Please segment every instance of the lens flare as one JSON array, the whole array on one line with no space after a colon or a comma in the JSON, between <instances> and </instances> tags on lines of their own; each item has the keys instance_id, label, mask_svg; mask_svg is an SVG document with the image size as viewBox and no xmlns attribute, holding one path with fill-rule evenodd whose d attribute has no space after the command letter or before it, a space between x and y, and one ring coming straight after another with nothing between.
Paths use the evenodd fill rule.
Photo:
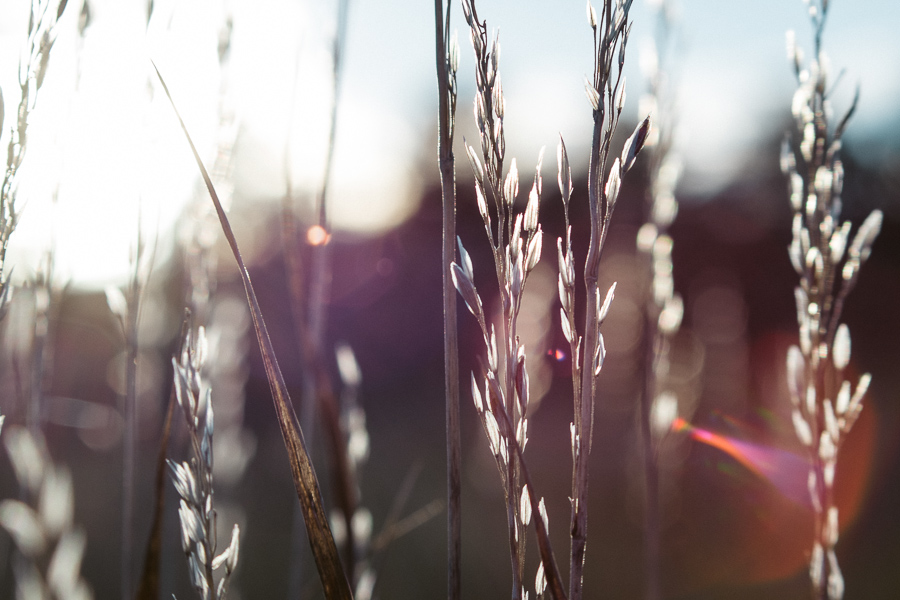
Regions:
<instances>
[{"instance_id":1,"label":"lens flare","mask_svg":"<svg viewBox=\"0 0 900 600\"><path fill-rule=\"evenodd\" d=\"M742 467L765 482L768 490L748 488L730 488L739 495L728 499L735 506L730 513L712 517L716 522L715 531L743 550L740 554L728 556L721 553L706 557L702 568L704 585L739 584L768 582L796 576L801 571L809 568L809 552L812 545L812 529L813 511L806 487L810 461L800 454L761 443L747 441L696 426L679 417L672 422L671 430L725 453L734 463L722 461L718 466L723 472ZM839 510L839 524L841 533L856 520L868 494L871 483L874 453L877 443L877 406L873 403L868 405L841 447L834 490L834 501ZM738 430L747 429L740 420L724 415L719 415L724 422Z\"/></svg>"},{"instance_id":2,"label":"lens flare","mask_svg":"<svg viewBox=\"0 0 900 600\"><path fill-rule=\"evenodd\" d=\"M806 484L810 463L806 458L789 451L737 439L712 432L692 425L679 416L672 422L672 430L676 432L686 432L692 439L718 449L732 457L740 464L759 477L769 482L785 497L796 503L809 506L810 502Z\"/></svg>"},{"instance_id":3,"label":"lens flare","mask_svg":"<svg viewBox=\"0 0 900 600\"><path fill-rule=\"evenodd\" d=\"M331 236L324 228L319 225L314 225L308 229L306 235L308 244L312 246L319 246L326 245L330 240Z\"/></svg>"}]
</instances>

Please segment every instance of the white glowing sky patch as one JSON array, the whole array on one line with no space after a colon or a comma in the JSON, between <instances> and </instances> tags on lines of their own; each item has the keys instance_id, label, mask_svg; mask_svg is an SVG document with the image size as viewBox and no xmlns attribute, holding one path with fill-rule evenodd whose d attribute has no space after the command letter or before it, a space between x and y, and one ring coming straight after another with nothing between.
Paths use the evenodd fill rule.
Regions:
<instances>
[{"instance_id":1,"label":"white glowing sky patch","mask_svg":"<svg viewBox=\"0 0 900 600\"><path fill-rule=\"evenodd\" d=\"M143 3L106 0L91 3L93 19L80 51L73 31L77 10L63 16L47 79L30 122L27 153L21 172L18 208L22 214L7 257L17 279L31 278L51 246L55 250L56 280L94 289L127 278L140 224L144 241L158 239L162 256L171 250L174 223L199 189L197 168L172 110L155 78L151 58L159 68L208 168L215 157L221 85L217 54L221 4L213 0L158 2L148 28ZM322 181L332 98L330 47L333 23L328 27L326 7L308 8L280 0L236 3L228 100L241 125L239 138L249 143L246 164L235 166L248 198L272 198L284 193L286 169L290 169L298 195L313 196ZM371 234L393 227L411 214L420 187L415 157L418 149L408 121L361 94L341 102L328 220L335 229ZM28 13L5 11L0 35L2 86L8 115L17 104L16 58Z\"/></svg>"},{"instance_id":2,"label":"white glowing sky patch","mask_svg":"<svg viewBox=\"0 0 900 600\"><path fill-rule=\"evenodd\" d=\"M384 231L404 221L415 209L421 186L419 166L416 155L422 148L422 144L416 144L409 123L381 107L373 105L358 95L349 95L342 103L339 116L335 160L333 193L329 207L332 222L341 229L357 232Z\"/></svg>"},{"instance_id":3,"label":"white glowing sky patch","mask_svg":"<svg viewBox=\"0 0 900 600\"><path fill-rule=\"evenodd\" d=\"M94 19L79 53L71 20L78 14L67 14L58 26L59 36L53 51L46 83L41 89L31 123L18 194L19 223L11 239L8 261L19 278L29 278L52 245L55 255L57 281L93 288L121 281L127 275L140 224L144 241L166 236L194 188L196 171L172 111L157 88L154 93L151 54L165 72L172 63L170 85L178 87L186 71L209 72L215 57L205 65L189 58L202 53L188 51L180 41L188 37L186 31L179 36L179 19L173 20L170 44L174 51L184 53L177 61L164 51L149 52L145 43L145 22L138 3L94 3ZM216 121L203 123L204 105L215 107L217 85L197 76L192 94L177 94L182 112L194 125L192 133L200 148L209 148ZM18 97L7 93L7 110L16 105ZM5 56L4 73L16 67ZM19 29L3 31L5 36L15 36ZM189 34L204 39L194 26ZM3 90L15 91L6 79ZM4 132L4 148L9 134Z\"/></svg>"},{"instance_id":4,"label":"white glowing sky patch","mask_svg":"<svg viewBox=\"0 0 900 600\"><path fill-rule=\"evenodd\" d=\"M197 170L173 114L153 78L150 57L158 63L207 166L212 164L216 148L220 83L216 50L223 0L157 0L154 21L146 29L144 0L93 0L93 22L79 56L73 27L80 3L72 0L63 21L34 119L20 187L21 224L13 236L9 259L17 277L28 277L53 238L57 251L59 278L81 286L101 286L127 276L129 250L135 244L139 198L147 236L166 240L185 203L197 192ZM436 92L432 4L408 1L353 0L350 4L329 219L336 229L373 233L389 229L411 213L424 177L435 177ZM290 173L299 197L313 197L322 180L332 95L330 45L335 26L335 2L272 0L234 0L230 100L240 123L236 170L244 200L261 199L276 208ZM681 148L687 167L684 183L696 193L711 193L741 174L743 153L771 131L771 115L787 113L793 82L784 49L785 29L796 29L799 43L809 50L809 24L801 1L768 0L739 4L708 0L683 0L679 27L683 44L679 55ZM501 68L508 109L508 157L516 156L525 172L542 146L555 147L558 131L564 134L575 172L584 167L592 123L582 84L591 67L591 36L581 3L553 6L533 0L499 0L483 6L480 16L501 29ZM887 0L844 0L834 3L824 41L836 68L848 68L844 86L849 93L859 81L863 100L848 132L883 131L886 117L896 122L897 65L900 47L890 19L874 18L892 8ZM0 3L0 77L8 123L17 103L16 66L27 19L27 2ZM632 117L645 84L637 67L640 40L653 34L655 23L645 1L633 6L634 23L627 62L628 116ZM458 139L476 137L472 121L472 53L460 11L453 14L461 45ZM9 135L5 127L0 145L5 150ZM547 161L544 177L552 176L552 161ZM76 64L80 64L81 77L76 90ZM50 201L58 187L58 203Z\"/></svg>"},{"instance_id":5,"label":"white glowing sky patch","mask_svg":"<svg viewBox=\"0 0 900 600\"><path fill-rule=\"evenodd\" d=\"M301 213L309 215L324 176L333 96L331 42L336 25L333 7L299 5L270 0L262 10L238 12L235 18L246 17L242 38L236 28L236 42L256 40L255 44L235 47L235 72L246 84L242 115L245 138L253 150L244 155L237 172L244 190L261 197L280 197L286 188L288 174ZM421 186L419 153L425 148L422 137L415 134L417 121L431 122L420 115L421 106L411 107L406 69L397 69L386 57L399 41L374 35L381 31L378 21L366 16L371 7L351 2L347 44L344 49L333 162L330 175L327 210L329 225L339 231L376 235L401 223L414 212ZM251 33L254 26L266 30L269 43L262 47ZM275 23L262 17L267 10L284 11L286 18ZM389 82L404 82L392 89Z\"/></svg>"}]
</instances>

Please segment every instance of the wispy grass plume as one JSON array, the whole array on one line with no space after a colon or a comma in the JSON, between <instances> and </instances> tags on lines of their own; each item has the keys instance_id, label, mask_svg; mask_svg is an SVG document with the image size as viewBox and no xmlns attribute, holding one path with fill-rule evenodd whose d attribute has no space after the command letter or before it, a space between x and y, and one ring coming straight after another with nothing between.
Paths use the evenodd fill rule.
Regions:
<instances>
[{"instance_id":1,"label":"wispy grass plume","mask_svg":"<svg viewBox=\"0 0 900 600\"><path fill-rule=\"evenodd\" d=\"M839 530L833 486L839 449L859 415L872 376L865 373L853 384L846 376L852 348L849 328L840 321L844 302L857 281L860 269L868 258L883 221L881 210L872 211L851 239L852 222L841 220L841 196L844 172L840 156L842 137L859 95L833 130L829 123L832 86L829 64L821 43L829 6L828 0L806 0L814 32L814 56L807 63L795 43L793 32L788 33L788 52L798 83L791 107L795 125L783 144L781 164L788 178L791 204L794 213L789 257L801 283L795 290L800 344L790 348L787 357L787 376L792 408L792 420L798 438L809 450L808 488L815 517L814 534L809 570L814 598L839 600L844 596L845 583L835 553Z\"/></svg>"},{"instance_id":2,"label":"wispy grass plume","mask_svg":"<svg viewBox=\"0 0 900 600\"><path fill-rule=\"evenodd\" d=\"M180 498L179 513L182 548L188 559L191 581L201 600L222 600L226 597L228 582L237 564L239 549L239 526L234 524L230 545L217 556L216 513L213 502L213 450L214 416L211 387L204 373L207 345L204 328L200 327L195 331L189 321L184 328L181 355L172 359L177 400L185 418L191 442L192 455L189 461L177 462L169 461L172 479ZM216 583L215 574L222 566L225 570Z\"/></svg>"},{"instance_id":3,"label":"wispy grass plume","mask_svg":"<svg viewBox=\"0 0 900 600\"><path fill-rule=\"evenodd\" d=\"M74 493L71 472L64 466L53 463L42 436L20 427L10 427L4 433L4 442L22 495L18 500L7 499L0 502L0 524L11 537L19 553L14 561L15 587L17 599L90 600L93 596L92 591L80 574L86 539L84 532L74 524Z\"/></svg>"},{"instance_id":4,"label":"wispy grass plume","mask_svg":"<svg viewBox=\"0 0 900 600\"><path fill-rule=\"evenodd\" d=\"M517 324L528 276L541 258L543 233L539 222L539 209L542 181L540 174L543 152L539 156L533 183L524 212L517 212L514 206L519 186L519 174L514 158L505 171L505 137L504 130L505 102L499 70L499 37L489 38L486 23L480 20L473 0L464 0L463 10L470 32L476 60L474 109L481 151L466 143L466 151L474 173L478 209L490 244L498 287L500 308L497 324L487 315L474 284L474 265L468 253L459 240L459 263L452 263L453 283L480 327L485 345L486 363L478 376L472 374L472 395L499 471L506 502L509 550L512 569L512 599L526 597L525 582L526 532L531 521L533 505L538 505L541 518L535 520L541 563L535 585L536 596L541 597L547 585L555 598L565 597L547 534L547 516L543 500L537 497L523 460L528 437L529 380L524 345L517 332Z\"/></svg>"}]
</instances>

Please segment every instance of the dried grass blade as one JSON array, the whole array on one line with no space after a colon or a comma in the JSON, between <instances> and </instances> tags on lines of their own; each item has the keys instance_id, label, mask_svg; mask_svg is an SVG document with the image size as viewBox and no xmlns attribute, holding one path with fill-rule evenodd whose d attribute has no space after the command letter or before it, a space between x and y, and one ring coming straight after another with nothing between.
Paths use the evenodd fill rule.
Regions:
<instances>
[{"instance_id":1,"label":"dried grass blade","mask_svg":"<svg viewBox=\"0 0 900 600\"><path fill-rule=\"evenodd\" d=\"M164 512L165 481L167 448L171 430L171 425L175 402L175 392L173 387L169 400L162 434L155 478L155 505L152 524L147 546L142 574L139 582L136 596L136 600L156 600L159 596L159 575L160 559L162 551L162 528Z\"/></svg>"},{"instance_id":2,"label":"dried grass blade","mask_svg":"<svg viewBox=\"0 0 900 600\"><path fill-rule=\"evenodd\" d=\"M331 599L352 599L352 593L330 529L315 471L309 458L298 422L248 272L242 258L232 229L208 173L160 73L154 62L154 68L184 132L216 210L224 234L238 264L267 376L269 381L278 420L286 447L294 481L303 513L310 543L326 598Z\"/></svg>"}]
</instances>

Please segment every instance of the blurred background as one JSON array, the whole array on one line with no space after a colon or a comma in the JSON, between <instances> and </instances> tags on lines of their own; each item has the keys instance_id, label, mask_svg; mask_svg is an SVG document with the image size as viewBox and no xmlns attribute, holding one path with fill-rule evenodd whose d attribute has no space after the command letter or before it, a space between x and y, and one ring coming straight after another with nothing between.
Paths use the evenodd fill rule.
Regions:
<instances>
[{"instance_id":1,"label":"blurred background","mask_svg":"<svg viewBox=\"0 0 900 600\"><path fill-rule=\"evenodd\" d=\"M446 592L445 514L434 507L445 498L440 188L437 179L437 110L433 7L425 2L350 0L336 94L332 45L339 26L337 2L301 0L153 1L91 0L84 36L77 34L81 2L69 1L34 112L19 190L20 221L11 241L6 270L18 286L2 329L0 409L9 424L24 421L28 396L39 395L50 453L74 471L77 520L89 534L83 571L100 599L118 593L124 351L122 330L107 301L107 289L124 289L134 268L139 233L153 262L143 291L138 366L140 444L135 527L141 540L149 527L153 471L189 281L188 249L200 236L214 251L210 321L221 361L212 400L217 409L216 501L223 525L242 524L241 562L230 591L231 598L320 597L309 551L291 549L296 498L235 263L216 231L196 228L209 204L188 146L151 67L156 63L201 154L210 169L227 149L230 216L299 412L304 384L292 319L280 231L285 194L301 225L315 224L314 201L327 175L332 271L323 347L350 345L358 363L370 448L359 486L377 534L410 473L416 478L402 510L423 520L380 555L377 597L438 597ZM673 378L694 427L759 448L761 460L801 450L791 426L784 367L787 348L797 339L793 272L788 259L791 212L778 158L796 83L784 49L789 28L809 57L813 35L802 0L677 1L665 63L674 99L674 149L683 167L672 234L675 289L685 300L685 321L673 345ZM836 118L849 107L857 85L861 100L844 138L844 216L857 224L875 207L885 212L885 225L844 312L854 340L851 370L874 376L864 411L841 452L836 487L843 533L837 549L850 598L894 599L900 589L900 404L900 312L900 110L900 46L889 0L832 2L824 42L834 74L846 70L833 96ZM791 486L790 460L762 476L722 449L673 432L662 452L663 584L666 599L797 598L805 595L812 512ZM642 589L642 459L637 439L642 290L649 284L634 241L643 218L648 173L641 160L626 179L601 269L603 283L620 282L605 333L609 350L596 417L586 590L610 598L638 598ZM592 71L591 36L582 1L484 0L478 13L501 32L501 71L506 101L507 156L516 156L524 182L546 146L541 216L547 251L564 229L553 155L560 133L566 141L576 183L572 203L576 257L587 246L586 166L592 122L582 80ZM529 467L546 502L557 556L566 556L570 473L571 368L558 319L555 260L549 251L530 279L526 330L537 409L530 426ZM463 595L493 598L508 593L510 578L502 488L466 390L463 395ZM639 118L658 21L654 2L634 1L626 70L628 100L620 133L623 141ZM5 147L18 98L17 68L27 29L29 4L0 4L0 81L7 120L0 142ZM490 254L476 206L469 164L457 162L459 234L472 256L479 288L490 307ZM460 7L454 3L452 29L458 29L461 49L456 157L463 157L462 138L475 141L473 56ZM191 597L170 487L162 590ZM43 376L31 383L39 281L51 249L54 258ZM476 323L460 308L461 372L464 383L483 351ZM332 500L325 435L310 435L327 503ZM187 457L187 432L177 418L169 456ZM1 541L2 595L10 593L9 541ZM333 165L326 176L331 108L337 99ZM0 463L3 498L17 494L5 456ZM221 40L228 39L228 65L219 60ZM328 360L337 385L337 362Z\"/></svg>"}]
</instances>

